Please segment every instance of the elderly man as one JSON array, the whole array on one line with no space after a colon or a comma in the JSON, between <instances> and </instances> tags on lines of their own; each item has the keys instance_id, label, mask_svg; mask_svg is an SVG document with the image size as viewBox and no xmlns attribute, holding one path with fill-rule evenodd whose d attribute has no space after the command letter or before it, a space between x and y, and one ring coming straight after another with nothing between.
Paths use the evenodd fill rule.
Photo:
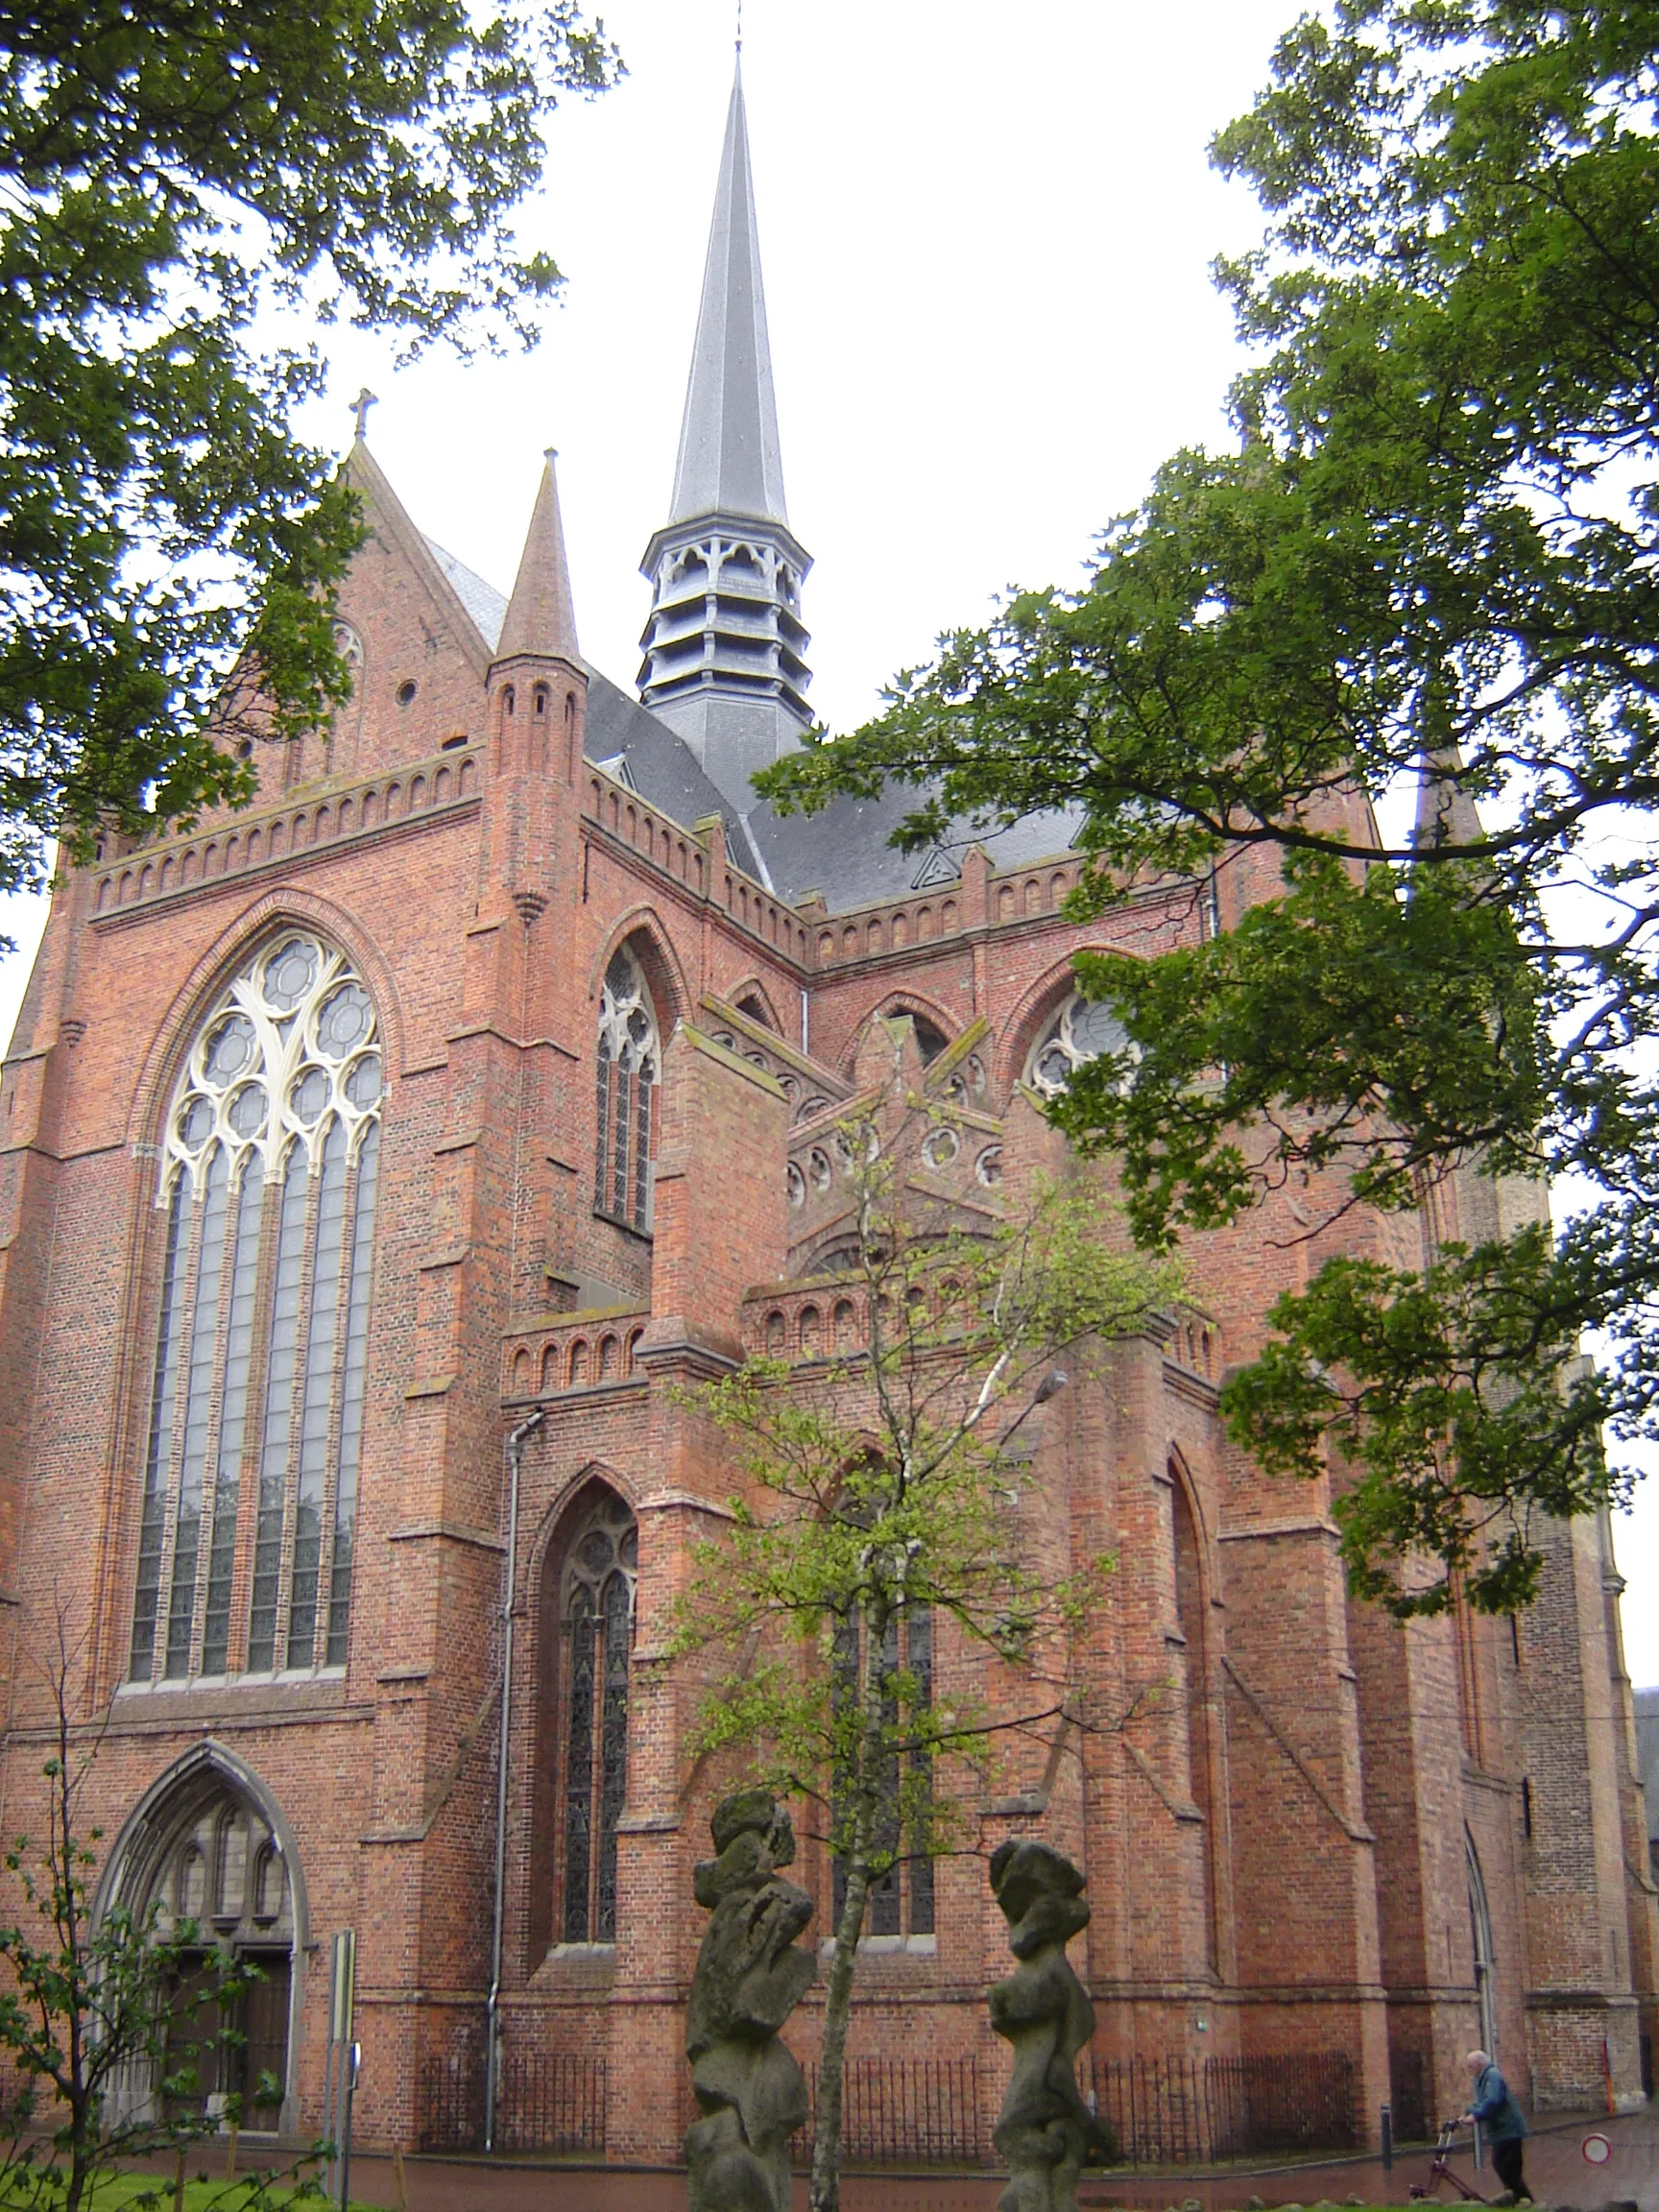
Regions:
<instances>
[{"instance_id":1,"label":"elderly man","mask_svg":"<svg viewBox=\"0 0 1659 2212\"><path fill-rule=\"evenodd\" d=\"M1486 2132L1494 2167L1506 2191L1500 2203L1532 2202L1524 2176L1524 2143L1529 2129L1502 2073L1487 2052L1477 2050L1469 2053L1466 2060L1475 2083L1470 2107L1459 2124L1479 2123Z\"/></svg>"}]
</instances>

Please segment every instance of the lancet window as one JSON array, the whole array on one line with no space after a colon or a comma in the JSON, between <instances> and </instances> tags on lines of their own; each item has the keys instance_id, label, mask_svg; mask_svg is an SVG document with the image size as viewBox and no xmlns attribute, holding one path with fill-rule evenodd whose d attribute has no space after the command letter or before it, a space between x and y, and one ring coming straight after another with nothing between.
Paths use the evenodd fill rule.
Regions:
<instances>
[{"instance_id":1,"label":"lancet window","mask_svg":"<svg viewBox=\"0 0 1659 2212\"><path fill-rule=\"evenodd\" d=\"M627 1717L637 1553L637 1527L626 1503L608 1489L601 1493L575 1529L565 1559L562 1598L562 1741L560 1748L560 1934L565 1943L614 1942L617 1930L616 1837L627 1786Z\"/></svg>"},{"instance_id":2,"label":"lancet window","mask_svg":"<svg viewBox=\"0 0 1659 2212\"><path fill-rule=\"evenodd\" d=\"M308 933L292 932L262 948L222 992L192 1042L167 1118L156 1203L165 1215L159 1312L152 1373L129 1677L136 1682L339 1665L346 1661L362 1428L382 1076L373 1002L343 955Z\"/></svg>"},{"instance_id":3,"label":"lancet window","mask_svg":"<svg viewBox=\"0 0 1659 2212\"><path fill-rule=\"evenodd\" d=\"M934 1933L934 1868L919 1831L926 1817L929 1767L924 1754L892 1750L880 1788L875 1849L892 1862L870 1882L864 1932L875 1936L923 1936ZM930 1608L915 1603L904 1606L886 1625L882 1672L889 1682L902 1671L910 1680L909 1696L919 1708L932 1704L933 1643ZM837 1712L857 1694L864 1629L856 1615L838 1622L834 1647L834 1696ZM832 1861L832 1922L838 1922L846 1895L846 1863L838 1855ZM883 1699L882 1725L890 1740L903 1733L897 1691ZM839 1829L845 1816L845 1788L838 1783L834 1794L832 1824Z\"/></svg>"},{"instance_id":4,"label":"lancet window","mask_svg":"<svg viewBox=\"0 0 1659 2212\"><path fill-rule=\"evenodd\" d=\"M1059 1009L1039 1037L1028 1057L1024 1080L1046 1098L1065 1092L1078 1067L1105 1054L1124 1052L1130 1042L1125 1027L1109 1005L1073 994Z\"/></svg>"},{"instance_id":5,"label":"lancet window","mask_svg":"<svg viewBox=\"0 0 1659 2212\"><path fill-rule=\"evenodd\" d=\"M630 950L624 946L612 958L602 985L597 1047L595 1211L642 1233L650 1228L650 1163L653 1142L654 1100L660 1070L660 1046L657 1020L643 974Z\"/></svg>"}]
</instances>

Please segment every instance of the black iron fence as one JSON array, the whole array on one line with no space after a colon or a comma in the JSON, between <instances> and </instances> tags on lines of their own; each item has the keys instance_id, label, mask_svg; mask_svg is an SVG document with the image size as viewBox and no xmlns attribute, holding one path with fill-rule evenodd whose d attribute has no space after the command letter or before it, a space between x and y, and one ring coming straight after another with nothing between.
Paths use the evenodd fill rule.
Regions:
<instances>
[{"instance_id":1,"label":"black iron fence","mask_svg":"<svg viewBox=\"0 0 1659 2212\"><path fill-rule=\"evenodd\" d=\"M1433 2133L1431 2089L1431 2078L1425 2055L1422 2051L1390 2049L1392 2131L1396 2143L1413 2143L1429 2139Z\"/></svg>"},{"instance_id":2,"label":"black iron fence","mask_svg":"<svg viewBox=\"0 0 1659 2212\"><path fill-rule=\"evenodd\" d=\"M988 2122L982 2114L978 2062L972 2056L957 2059L850 2058L844 2062L842 2101L842 2147L844 2160L865 2164L982 2164L992 2155ZM819 2068L806 2068L811 2115L790 2146L798 2163L808 2163L812 2154L819 2093Z\"/></svg>"},{"instance_id":3,"label":"black iron fence","mask_svg":"<svg viewBox=\"0 0 1659 2212\"><path fill-rule=\"evenodd\" d=\"M1353 2149L1357 2140L1353 2058L1337 2054L1198 2058L1185 2055L1163 2057L1093 2058L1090 2077L1095 2108L1117 2133L1125 2162L1134 2165L1186 2164L1273 2153Z\"/></svg>"},{"instance_id":4,"label":"black iron fence","mask_svg":"<svg viewBox=\"0 0 1659 2212\"><path fill-rule=\"evenodd\" d=\"M508 2049L502 2052L493 2147L502 2152L603 2156L606 2147L606 2060L602 2057ZM474 2152L483 2149L485 2126L485 2084L481 2036L469 2033L445 2052L430 2054L423 2071L418 2132L421 2149Z\"/></svg>"},{"instance_id":5,"label":"black iron fence","mask_svg":"<svg viewBox=\"0 0 1659 2212\"><path fill-rule=\"evenodd\" d=\"M1227 2057L1166 2056L1084 2059L1079 2076L1098 2113L1116 2132L1125 2165L1141 2167L1198 2164L1259 2155L1353 2149L1357 2143L1354 2061L1341 2054ZM856 2057L847 2060L843 2083L843 2155L852 2164L978 2167L996 2161L992 2136L1007 2068L971 2056L957 2058ZM501 2151L603 2156L606 2146L606 2063L602 2057L516 2051L509 2045L502 2054L494 2145ZM426 2060L421 2081L419 2141L427 2150L480 2150L484 2132L483 2038L470 2031ZM810 2160L818 2098L816 2066L806 2069L812 2114L791 2145L798 2162Z\"/></svg>"}]
</instances>

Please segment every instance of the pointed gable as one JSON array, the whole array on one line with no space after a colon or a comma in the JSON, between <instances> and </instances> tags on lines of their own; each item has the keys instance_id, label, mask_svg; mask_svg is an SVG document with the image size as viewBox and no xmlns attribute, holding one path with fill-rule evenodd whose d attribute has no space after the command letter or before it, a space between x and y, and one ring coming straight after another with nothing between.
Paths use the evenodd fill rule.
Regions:
<instances>
[{"instance_id":1,"label":"pointed gable","mask_svg":"<svg viewBox=\"0 0 1659 2212\"><path fill-rule=\"evenodd\" d=\"M362 500L368 534L339 592L339 614L350 634L346 646L354 670L354 697L336 716L328 773L357 775L430 757L460 738L481 737L491 647L445 566L415 524L367 445L359 439L347 462L346 478Z\"/></svg>"}]
</instances>

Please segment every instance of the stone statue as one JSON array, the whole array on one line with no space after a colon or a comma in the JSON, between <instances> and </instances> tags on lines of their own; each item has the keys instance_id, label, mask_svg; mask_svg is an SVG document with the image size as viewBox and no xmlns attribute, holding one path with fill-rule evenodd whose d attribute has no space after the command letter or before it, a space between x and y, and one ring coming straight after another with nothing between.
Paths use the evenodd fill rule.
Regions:
<instances>
[{"instance_id":1,"label":"stone statue","mask_svg":"<svg viewBox=\"0 0 1659 2212\"><path fill-rule=\"evenodd\" d=\"M1084 1878L1070 1862L1039 1840L1006 1840L989 1862L992 1889L1010 1928L1009 1946L1020 1964L1014 1976L990 1989L991 2025L1014 2049L1014 2072L993 2139L1011 2170L1010 2183L999 2199L998 2212L1076 2212L1078 2174L1086 2161L1111 2162L1119 2155L1117 2142L1082 2100L1073 2065L1094 2031L1094 2010L1066 1957L1066 1944L1089 1922L1090 1909L1081 1899Z\"/></svg>"},{"instance_id":2,"label":"stone statue","mask_svg":"<svg viewBox=\"0 0 1659 2212\"><path fill-rule=\"evenodd\" d=\"M817 1964L813 1953L793 1943L813 1913L811 1898L778 1874L796 1855L791 1822L768 1791L751 1788L725 1797L713 1813L711 1830L717 1857L695 1867L694 1898L713 1915L699 1951L687 2010L685 2046L701 2117L686 2133L690 2212L789 2212L792 2191L787 2143L809 2110L805 2076L776 2032L811 1984Z\"/></svg>"}]
</instances>

